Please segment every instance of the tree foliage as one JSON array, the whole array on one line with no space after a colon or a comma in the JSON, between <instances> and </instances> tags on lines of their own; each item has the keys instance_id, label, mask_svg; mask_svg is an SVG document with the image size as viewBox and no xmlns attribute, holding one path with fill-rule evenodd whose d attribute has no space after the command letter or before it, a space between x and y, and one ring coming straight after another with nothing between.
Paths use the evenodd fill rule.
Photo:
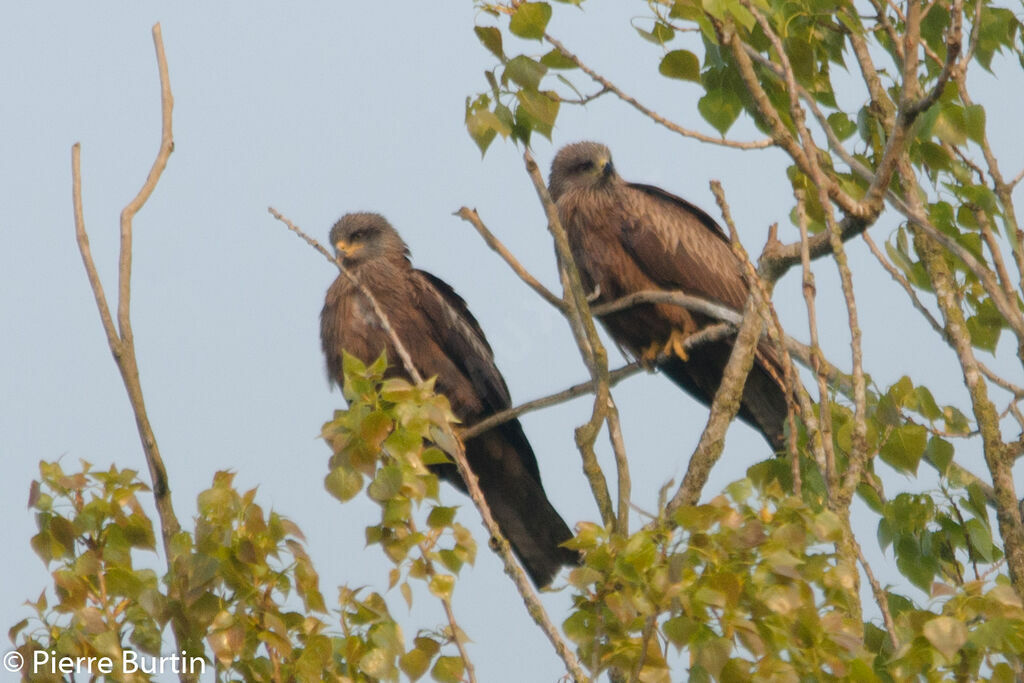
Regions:
<instances>
[{"instance_id":1,"label":"tree foliage","mask_svg":"<svg viewBox=\"0 0 1024 683\"><path fill-rule=\"evenodd\" d=\"M670 132L752 156L771 146L786 152L797 240L784 245L775 232L756 264L746 260L754 312L772 344L808 369L786 371L796 401L788 454L754 465L722 494L705 493L699 471L715 465L729 417L726 397L744 378L726 379L680 490L629 494L628 461L617 435L612 378L583 297L573 290L572 260L561 258L563 293L544 296L566 314L592 375L595 414L576 436L602 520L580 522L573 545L585 559L568 577L574 603L558 631L520 583L531 612L574 677L638 681L699 680L1020 680L1024 675L1024 530L1011 468L1024 451L1021 368L1024 363L1024 239L1012 200L1023 175L1005 176L970 79L979 72L1024 68L1024 32L1014 11L982 0L910 0L904 4L839 0L669 0L638 3L635 49L650 49L665 88L700 88L687 127L652 109L592 68L553 33L576 16L578 2L479 3L480 23L472 29L489 56L484 91L466 98L466 129L483 154L499 136L529 147L535 132L549 139L562 108L614 97ZM9 635L29 662L36 650L118 658L125 649L159 654L169 627L181 649L206 653L220 680L419 680L476 680L451 600L461 570L476 557L474 537L441 502L431 465L460 459L461 442L446 399L433 393L433 383L386 379L387 358L368 366L346 357L344 393L349 405L324 426L322 435L332 451L324 487L342 503L364 493L380 507L380 519L365 532L392 564L384 594L342 587L331 617L298 527L276 512L264 513L254 491L238 492L223 471L197 500L194 531L174 530L161 516L166 572L152 570L158 536L137 497L150 489L129 469L64 471L59 463L42 463L30 497L40 531L31 541L54 581L30 606L36 615L13 626ZM967 409L906 377L880 387L863 365L858 311L875 303L855 299L845 244L861 238L934 331L934 346L953 350L946 371L962 375L971 402ZM840 275L851 344L849 362L829 362L818 343L812 261L825 258ZM774 282L800 265L812 343L801 350L788 342L769 301ZM906 585L883 587L871 571L851 521L856 498L876 517L876 545L893 557ZM416 584L442 604L447 622L405 632L390 612L386 594L395 589L411 605ZM601 426L606 424L616 452L618 507L592 453ZM924 492L904 490L887 471L917 478L922 461L936 471L939 484ZM529 152L525 157L557 245L560 227ZM899 216L900 225L878 249L871 229L887 210ZM743 115L766 137L751 141L727 137ZM629 518L634 500L657 511L651 518ZM491 526L492 543L514 569L507 544ZM1013 369L1002 374L985 364L994 357ZM863 604L861 582L867 582L875 604ZM983 453L984 472L968 455Z\"/></svg>"}]
</instances>

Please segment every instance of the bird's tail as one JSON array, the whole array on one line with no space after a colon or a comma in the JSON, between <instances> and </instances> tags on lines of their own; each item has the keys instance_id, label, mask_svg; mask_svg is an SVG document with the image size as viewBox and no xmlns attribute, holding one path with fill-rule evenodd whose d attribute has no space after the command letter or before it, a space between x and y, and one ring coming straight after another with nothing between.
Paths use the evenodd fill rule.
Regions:
<instances>
[{"instance_id":1,"label":"bird's tail","mask_svg":"<svg viewBox=\"0 0 1024 683\"><path fill-rule=\"evenodd\" d=\"M510 439L506 430L520 428L517 422L493 429L466 442L466 454L470 465L477 475L481 489L496 522L535 585L543 588L551 582L562 566L572 566L579 563L579 556L576 551L561 547L562 543L572 538L573 533L549 501L538 478L523 463L533 461L533 452L521 453L519 449L530 447L524 439Z\"/></svg>"},{"instance_id":2,"label":"bird's tail","mask_svg":"<svg viewBox=\"0 0 1024 683\"><path fill-rule=\"evenodd\" d=\"M748 424L759 430L776 452L785 450L785 426L788 410L785 393L771 372L763 364L768 361L759 355L752 368L744 387L738 416ZM707 405L711 403L718 388L732 347L724 344L697 348L691 351L688 362L673 357L658 367L679 386Z\"/></svg>"}]
</instances>

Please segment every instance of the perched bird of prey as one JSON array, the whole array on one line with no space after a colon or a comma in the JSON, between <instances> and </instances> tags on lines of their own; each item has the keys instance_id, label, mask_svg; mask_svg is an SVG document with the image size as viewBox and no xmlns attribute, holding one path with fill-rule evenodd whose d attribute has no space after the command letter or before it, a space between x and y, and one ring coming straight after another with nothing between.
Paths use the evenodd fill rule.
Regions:
<instances>
[{"instance_id":1,"label":"perched bird of prey","mask_svg":"<svg viewBox=\"0 0 1024 683\"><path fill-rule=\"evenodd\" d=\"M554 158L549 179L549 193L555 202L585 288L596 294L596 303L606 303L643 290L678 290L741 311L749 294L739 263L724 232L708 214L681 198L654 186L626 182L616 173L608 147L595 142L582 142L564 146ZM735 337L700 345L687 354L680 343L688 336L717 320L672 304L643 304L604 315L600 320L620 347L650 365L663 352L670 357L657 366L679 386L708 406L718 389ZM782 370L771 348L761 344L742 395L739 417L759 430L776 451L783 449L787 403L781 383Z\"/></svg>"},{"instance_id":2,"label":"perched bird of prey","mask_svg":"<svg viewBox=\"0 0 1024 683\"><path fill-rule=\"evenodd\" d=\"M374 213L350 213L341 218L330 231L330 239L345 267L376 300L423 378L436 376L436 390L449 399L454 415L469 425L511 406L511 401L505 381L495 365L491 349L481 329L464 302L445 282L426 272L411 267L407 245L384 217ZM547 586L561 567L578 563L578 553L559 546L574 535L550 503L543 488L535 455L518 420L511 420L465 442L466 456L496 521L536 586ZM321 315L321 339L330 380L343 383L342 360L344 350L368 364L385 351L389 362L388 375L410 379L393 345L364 294L341 274L329 288ZM466 486L452 463L431 467L438 475L465 492Z\"/></svg>"}]
</instances>

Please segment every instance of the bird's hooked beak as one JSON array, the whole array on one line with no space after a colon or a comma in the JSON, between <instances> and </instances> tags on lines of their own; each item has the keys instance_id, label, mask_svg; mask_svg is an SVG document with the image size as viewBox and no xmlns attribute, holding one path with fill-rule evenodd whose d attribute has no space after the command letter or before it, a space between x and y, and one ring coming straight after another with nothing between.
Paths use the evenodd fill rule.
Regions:
<instances>
[{"instance_id":1,"label":"bird's hooked beak","mask_svg":"<svg viewBox=\"0 0 1024 683\"><path fill-rule=\"evenodd\" d=\"M611 177L615 173L615 169L611 159L609 158L603 158L598 160L598 165L602 178L606 179Z\"/></svg>"},{"instance_id":2,"label":"bird's hooked beak","mask_svg":"<svg viewBox=\"0 0 1024 683\"><path fill-rule=\"evenodd\" d=\"M343 240L339 240L334 244L337 254L344 259L345 258L354 256L357 252L363 248L363 244L351 244Z\"/></svg>"}]
</instances>

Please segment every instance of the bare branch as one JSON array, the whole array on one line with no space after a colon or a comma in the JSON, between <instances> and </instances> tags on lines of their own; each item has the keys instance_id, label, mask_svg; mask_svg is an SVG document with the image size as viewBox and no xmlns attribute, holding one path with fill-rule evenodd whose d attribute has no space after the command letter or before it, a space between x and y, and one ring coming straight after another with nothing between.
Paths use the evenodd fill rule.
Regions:
<instances>
[{"instance_id":1,"label":"bare branch","mask_svg":"<svg viewBox=\"0 0 1024 683\"><path fill-rule=\"evenodd\" d=\"M760 312L767 303L762 290L756 286L750 286L741 321L732 350L723 372L722 378L711 404L707 424L701 435L696 449L690 460L681 485L667 505L666 511L670 513L682 505L692 505L696 503L714 465L720 456L724 447L726 430L735 417L740 407L745 383L754 363L764 322ZM720 185L713 183L712 187L735 245L737 232Z\"/></svg>"},{"instance_id":2,"label":"bare branch","mask_svg":"<svg viewBox=\"0 0 1024 683\"><path fill-rule=\"evenodd\" d=\"M874 574L854 534L850 532L849 537L856 551L858 560L868 580L876 603L881 611L885 627L893 650L898 650L900 646L900 641L897 634L895 624L889 607L888 594L881 586Z\"/></svg>"},{"instance_id":3,"label":"bare branch","mask_svg":"<svg viewBox=\"0 0 1024 683\"><path fill-rule=\"evenodd\" d=\"M80 252L94 296L104 330L107 337L109 346L116 359L121 353L121 342L107 303L101 280L95 266L85 225L82 201L80 158L80 143L75 143L72 148L73 207L75 224L76 237Z\"/></svg>"},{"instance_id":4,"label":"bare branch","mask_svg":"<svg viewBox=\"0 0 1024 683\"><path fill-rule=\"evenodd\" d=\"M122 211L120 216L121 236L117 317L120 330L120 335L123 340L131 340L132 336L130 321L130 285L132 254L132 222L135 216L152 194L165 168L174 146L172 128L173 97L170 86L168 68L162 40L160 25L156 23L152 30L157 56L161 88L161 106L162 118L161 139L158 153L145 182L137 194Z\"/></svg>"},{"instance_id":5,"label":"bare branch","mask_svg":"<svg viewBox=\"0 0 1024 683\"><path fill-rule=\"evenodd\" d=\"M569 245L567 234L559 218L557 209L548 192L532 154L527 148L524 153L524 163L546 215L549 230L554 239L563 289L563 300L567 303L568 319L584 361L597 387L591 421L576 430L576 441L584 461L584 468L606 524L613 520L607 519L609 500L601 501L602 495L607 496L607 485L596 461L593 446L602 423L607 421L616 464L618 483L617 508L614 520L615 528L627 533L631 484L626 456L620 439L615 436L621 433L617 410L610 392L606 351L598 335L585 291Z\"/></svg>"},{"instance_id":6,"label":"bare branch","mask_svg":"<svg viewBox=\"0 0 1024 683\"><path fill-rule=\"evenodd\" d=\"M810 251L808 235L808 222L803 191L798 189L795 193L797 204L797 213L802 245L802 289L808 314L808 321L812 368L818 381L819 405L817 428L810 432L811 446L828 487L829 497L835 495L838 487L838 477L835 466L835 455L833 446L831 413L827 379L821 368L824 358L818 338L815 297L816 289L813 273L810 269Z\"/></svg>"},{"instance_id":7,"label":"bare branch","mask_svg":"<svg viewBox=\"0 0 1024 683\"><path fill-rule=\"evenodd\" d=\"M646 290L621 297L613 301L597 305L592 308L592 313L599 316L603 316L642 304L649 303L665 303L679 306L725 321L738 325L742 316L733 309L710 300L687 294L680 291Z\"/></svg>"},{"instance_id":8,"label":"bare branch","mask_svg":"<svg viewBox=\"0 0 1024 683\"><path fill-rule=\"evenodd\" d=\"M961 53L962 45L963 0L953 0L949 13L950 25L947 34L947 53L943 68L933 87L926 95L915 102L907 102L906 107L901 104L902 116L912 119L929 108L938 100L957 65L957 61ZM908 54L915 53L919 42L929 48L920 38L920 27L916 24L907 28ZM907 59L904 65L904 94L908 91L907 85L912 82L917 83L916 61ZM913 67L914 73L908 73Z\"/></svg>"},{"instance_id":9,"label":"bare branch","mask_svg":"<svg viewBox=\"0 0 1024 683\"><path fill-rule=\"evenodd\" d=\"M117 323L117 330L94 262L85 225L81 186L80 146L76 143L72 148L73 203L76 238L108 343L124 384L134 416L152 484L152 490L160 522L162 545L169 575L177 576L172 560L172 542L181 530L171 499L167 472L145 406L137 363L130 318L132 220L153 192L173 150L172 117L173 102L160 26L156 23L152 30L161 85L162 133L158 152L149 174L140 191L121 213ZM192 640L187 617L174 611L171 621L176 643L182 651L202 651L202 643ZM178 577L168 586L168 597L173 601L180 600L185 577ZM195 680L196 676L182 671L178 678L183 681Z\"/></svg>"},{"instance_id":10,"label":"bare branch","mask_svg":"<svg viewBox=\"0 0 1024 683\"><path fill-rule=\"evenodd\" d=\"M499 254L520 278L546 301L561 312L566 311L566 304L562 299L555 295L526 270L504 245L485 225L476 210L463 207L453 214L472 224L477 231L492 250Z\"/></svg>"},{"instance_id":11,"label":"bare branch","mask_svg":"<svg viewBox=\"0 0 1024 683\"><path fill-rule=\"evenodd\" d=\"M907 294L915 308L919 311L935 332L945 339L946 335L943 327L935 318L932 313L923 303L917 295L910 283L888 259L881 251L867 232L861 236L876 259L889 274L893 280L899 284Z\"/></svg>"},{"instance_id":12,"label":"bare branch","mask_svg":"<svg viewBox=\"0 0 1024 683\"><path fill-rule=\"evenodd\" d=\"M1012 582L1018 594L1022 594L1021 581L1024 576L1024 524L1019 513L1011 463L1006 456L1006 447L1002 440L998 414L988 395L987 386L983 380L970 341L970 336L957 295L955 281L943 255L930 231L921 230L919 225L913 223L911 227L915 237L914 245L931 280L944 319L948 337L956 350L981 435L985 460L992 477L993 500L995 504L999 529L1005 544L1005 554ZM916 180L908 163L904 161L901 165L901 175L906 186L911 210L916 213L922 211L915 186Z\"/></svg>"},{"instance_id":13,"label":"bare branch","mask_svg":"<svg viewBox=\"0 0 1024 683\"><path fill-rule=\"evenodd\" d=\"M757 310L760 305L760 293L755 289L750 292L744 309L743 320L722 376L722 380L711 404L708 420L694 453L691 457L682 482L665 509L670 513L681 506L696 504L712 469L724 449L725 433L739 409L744 385L753 364L763 321Z\"/></svg>"},{"instance_id":14,"label":"bare branch","mask_svg":"<svg viewBox=\"0 0 1024 683\"><path fill-rule=\"evenodd\" d=\"M619 87L584 64L579 57L567 49L561 42L546 33L544 38L565 57L570 60L593 80L602 86L602 92L607 91L614 93L618 98L630 105L652 120L675 133L707 143L733 148L744 149L764 149L772 146L772 139L764 139L752 142L745 142L733 141L706 135L683 127L678 125L645 106L631 96L622 91Z\"/></svg>"},{"instance_id":15,"label":"bare branch","mask_svg":"<svg viewBox=\"0 0 1024 683\"><path fill-rule=\"evenodd\" d=\"M496 413L459 432L463 440L468 440L506 422L537 410L566 402L583 395L595 393L598 388L594 380L590 379L544 397L525 402L519 405ZM705 328L698 332L687 337L683 342L683 348L688 352L702 345L722 339L735 333L735 326L727 323L719 323ZM623 380L646 370L640 362L632 362L609 373L609 387L613 387ZM670 357L666 354L660 354L653 362L654 366Z\"/></svg>"}]
</instances>

